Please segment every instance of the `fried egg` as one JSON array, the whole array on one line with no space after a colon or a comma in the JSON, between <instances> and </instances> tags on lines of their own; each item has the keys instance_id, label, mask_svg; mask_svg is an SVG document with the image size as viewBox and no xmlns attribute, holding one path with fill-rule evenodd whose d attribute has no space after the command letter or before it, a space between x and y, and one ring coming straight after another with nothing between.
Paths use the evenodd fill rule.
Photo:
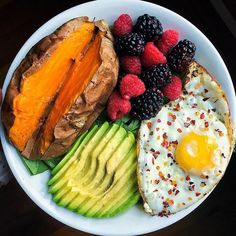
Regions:
<instances>
[{"instance_id":1,"label":"fried egg","mask_svg":"<svg viewBox=\"0 0 236 236\"><path fill-rule=\"evenodd\" d=\"M165 105L157 115L156 117L142 122L139 133L138 148L138 169L139 189L144 201L144 207L146 211L154 215L167 216L182 210L196 202L212 190L222 177L229 161L233 147L233 134L231 126L229 107L224 92L219 85L209 74L204 68L195 62L193 62L190 67L184 88L180 98Z\"/></svg>"}]
</instances>

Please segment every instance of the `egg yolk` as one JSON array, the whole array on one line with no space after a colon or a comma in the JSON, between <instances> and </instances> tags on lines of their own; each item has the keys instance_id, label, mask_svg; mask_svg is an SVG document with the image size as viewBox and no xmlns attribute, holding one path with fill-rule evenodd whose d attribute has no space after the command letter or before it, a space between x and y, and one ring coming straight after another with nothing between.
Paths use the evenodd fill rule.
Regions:
<instances>
[{"instance_id":1,"label":"egg yolk","mask_svg":"<svg viewBox=\"0 0 236 236\"><path fill-rule=\"evenodd\" d=\"M215 150L218 146L214 137L210 137L205 135L201 135L193 132L191 132L183 136L176 149L176 153L175 154L177 163L186 171L188 172L192 172L195 174L201 174L203 170L205 170L210 169L214 167L214 163L212 161L212 157Z\"/></svg>"}]
</instances>

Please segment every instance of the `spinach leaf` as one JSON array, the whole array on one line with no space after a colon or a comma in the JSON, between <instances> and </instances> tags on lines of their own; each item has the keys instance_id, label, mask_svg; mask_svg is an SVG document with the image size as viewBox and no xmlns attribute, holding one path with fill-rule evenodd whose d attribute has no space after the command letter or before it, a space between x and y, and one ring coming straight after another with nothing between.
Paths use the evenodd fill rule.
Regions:
<instances>
[{"instance_id":1,"label":"spinach leaf","mask_svg":"<svg viewBox=\"0 0 236 236\"><path fill-rule=\"evenodd\" d=\"M48 165L50 169L52 169L61 161L63 157L56 157L56 158L49 160L44 160L43 162L47 165Z\"/></svg>"},{"instance_id":2,"label":"spinach leaf","mask_svg":"<svg viewBox=\"0 0 236 236\"><path fill-rule=\"evenodd\" d=\"M29 160L25 158L22 155L21 158L23 162L29 171L31 175L35 175L43 172L49 169L49 165L48 167L43 161L39 160Z\"/></svg>"}]
</instances>

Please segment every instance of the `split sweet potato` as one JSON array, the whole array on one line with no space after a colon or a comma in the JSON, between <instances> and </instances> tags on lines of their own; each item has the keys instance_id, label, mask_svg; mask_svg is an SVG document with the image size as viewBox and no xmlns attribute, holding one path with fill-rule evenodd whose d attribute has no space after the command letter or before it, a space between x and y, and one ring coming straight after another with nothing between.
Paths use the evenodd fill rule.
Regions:
<instances>
[{"instance_id":1,"label":"split sweet potato","mask_svg":"<svg viewBox=\"0 0 236 236\"><path fill-rule=\"evenodd\" d=\"M60 155L66 152L78 135L88 129L103 109L108 98L116 84L118 71L118 60L113 47L113 40L108 26L104 21L90 22L87 17L79 17L68 22L62 26L52 34L41 40L26 56L14 73L5 97L2 109L2 119L8 135L9 139L24 156L30 159L49 159Z\"/></svg>"}]
</instances>

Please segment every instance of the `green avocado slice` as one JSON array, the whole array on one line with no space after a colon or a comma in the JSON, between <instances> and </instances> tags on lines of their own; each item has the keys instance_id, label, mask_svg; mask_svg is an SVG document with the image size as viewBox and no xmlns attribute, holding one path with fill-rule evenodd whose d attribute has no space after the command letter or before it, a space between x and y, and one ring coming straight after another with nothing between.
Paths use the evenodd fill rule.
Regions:
<instances>
[{"instance_id":1,"label":"green avocado slice","mask_svg":"<svg viewBox=\"0 0 236 236\"><path fill-rule=\"evenodd\" d=\"M118 169L114 177L114 183L112 187L110 188L108 193L106 193L102 199L98 199L99 203L100 204L95 204L91 205L90 206L88 202L83 205L83 210L85 210L84 214L88 215L91 217L92 215L96 216L97 212L101 212L104 210L107 203L107 201L109 205L111 205L113 201L107 200L111 198L115 198L116 199L120 193L119 191L121 191L125 192L125 189L129 188L134 182L136 186L137 189L137 179L134 177L130 177L130 173L134 172L135 174L136 170L136 162L133 161L136 159L136 148L132 148L129 154L129 158L123 163L122 168ZM92 208L92 213L90 212L91 210ZM117 196L115 195L118 194Z\"/></svg>"},{"instance_id":2,"label":"green avocado slice","mask_svg":"<svg viewBox=\"0 0 236 236\"><path fill-rule=\"evenodd\" d=\"M99 218L110 217L114 216L123 212L138 202L139 197L136 173L137 159L136 140L133 133L127 131L122 127L117 124L110 124L106 122L99 126L94 126L93 128L78 139L69 153L64 158L54 169L54 175L48 182L49 188L49 192L53 194L53 200L59 205L86 216Z\"/></svg>"},{"instance_id":3,"label":"green avocado slice","mask_svg":"<svg viewBox=\"0 0 236 236\"><path fill-rule=\"evenodd\" d=\"M104 178L105 172L106 171L99 171L99 169L105 170L105 166L106 160L110 158L123 140L124 138L127 134L126 130L121 127L118 128L120 129L116 132L114 136L112 136L109 142L104 148L101 153L97 156L97 171L91 182L91 183L86 186L83 186L83 194L79 193L75 200L72 201L68 207L75 210L81 204L87 199L88 201L87 195L90 195L90 192L93 192L97 185L100 185L101 180Z\"/></svg>"},{"instance_id":4,"label":"green avocado slice","mask_svg":"<svg viewBox=\"0 0 236 236\"><path fill-rule=\"evenodd\" d=\"M59 203L61 206L65 206L71 202L74 197L79 194L79 188L83 186L86 188L88 179L92 179L96 172L96 161L97 163L96 156L100 154L111 138L112 137L113 137L119 128L119 126L115 124L114 124L104 136L101 140L100 142L91 153L91 163L90 167L84 177L78 177L79 179L79 183L77 188L78 190L77 192L74 187L72 190L72 191L67 194L63 197Z\"/></svg>"},{"instance_id":5,"label":"green avocado slice","mask_svg":"<svg viewBox=\"0 0 236 236\"><path fill-rule=\"evenodd\" d=\"M85 160L80 160L83 158L82 153L87 151L93 148L92 144L93 145L97 144L106 131L109 127L109 123L105 122L100 128L96 127L89 132L89 134L85 137L83 141L76 151L73 156L59 172L51 179L50 183L53 182L51 183L57 182L52 186L50 187L49 191L50 193L54 193L58 191L59 189L59 192L56 197L55 200L56 201L69 190L69 185L71 185L71 178L70 180L71 173L79 173L79 169L81 165L78 165L81 161L83 165L84 161ZM67 185L66 182L70 179L69 183ZM64 189L60 187L65 186Z\"/></svg>"},{"instance_id":6,"label":"green avocado slice","mask_svg":"<svg viewBox=\"0 0 236 236\"><path fill-rule=\"evenodd\" d=\"M70 165L76 158L75 152L77 155L83 148L91 138L96 132L98 130L98 126L96 124L89 132L83 135L77 140L74 146L71 150L52 171L52 175L55 175L48 181L48 185L50 185L54 184L57 180L61 178L62 174L63 175ZM79 146L76 145L78 144Z\"/></svg>"},{"instance_id":7,"label":"green avocado slice","mask_svg":"<svg viewBox=\"0 0 236 236\"><path fill-rule=\"evenodd\" d=\"M95 198L85 199L88 201L84 202L85 198L86 197L82 196L77 197L76 202L80 202L80 205L76 206L79 208L83 208L79 210L81 214L84 213L94 205L100 200L102 199L104 195L108 193L111 188L116 184L117 180L118 180L115 172L114 172L119 165L123 160L127 161L127 155L130 151L131 147L135 144L135 139L132 133L129 133L128 135L123 141L107 162L106 165L106 174L104 178L100 184L96 187L96 194ZM129 158L127 163L132 162L131 158ZM135 158L136 156L136 152L134 152ZM125 167L123 170L126 171Z\"/></svg>"}]
</instances>

